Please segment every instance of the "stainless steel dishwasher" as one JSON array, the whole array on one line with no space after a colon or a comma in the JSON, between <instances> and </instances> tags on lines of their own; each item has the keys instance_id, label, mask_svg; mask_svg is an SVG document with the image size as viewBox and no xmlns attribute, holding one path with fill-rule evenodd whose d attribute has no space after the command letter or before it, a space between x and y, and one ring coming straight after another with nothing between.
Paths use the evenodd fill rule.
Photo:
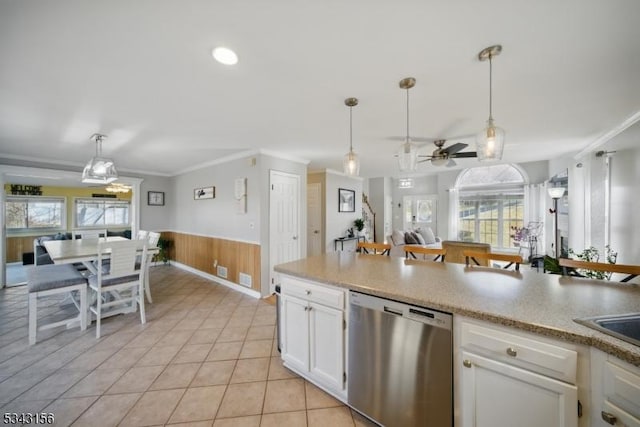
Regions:
<instances>
[{"instance_id":1,"label":"stainless steel dishwasher","mask_svg":"<svg viewBox=\"0 0 640 427\"><path fill-rule=\"evenodd\" d=\"M382 425L390 427L399 426L444 427L453 425L452 352L452 314L397 302L350 291L349 337L348 352L348 402L350 406Z\"/></svg>"}]
</instances>

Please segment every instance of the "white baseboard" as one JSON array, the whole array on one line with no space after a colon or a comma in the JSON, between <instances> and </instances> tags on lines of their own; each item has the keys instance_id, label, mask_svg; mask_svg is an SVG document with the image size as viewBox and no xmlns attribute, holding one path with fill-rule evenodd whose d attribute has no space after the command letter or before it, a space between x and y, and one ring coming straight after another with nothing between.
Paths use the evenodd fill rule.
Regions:
<instances>
[{"instance_id":1,"label":"white baseboard","mask_svg":"<svg viewBox=\"0 0 640 427\"><path fill-rule=\"evenodd\" d=\"M216 276L193 268L184 264L170 260L170 264L176 267L189 272L223 285L237 291L253 297L258 299L261 298L261 294L255 290L247 288Z\"/></svg>"}]
</instances>

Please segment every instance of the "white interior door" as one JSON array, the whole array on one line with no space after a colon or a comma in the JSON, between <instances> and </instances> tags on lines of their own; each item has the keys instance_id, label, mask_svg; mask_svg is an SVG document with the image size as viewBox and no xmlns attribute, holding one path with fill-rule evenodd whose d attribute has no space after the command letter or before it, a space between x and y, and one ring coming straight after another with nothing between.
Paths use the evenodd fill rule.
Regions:
<instances>
[{"instance_id":1,"label":"white interior door","mask_svg":"<svg viewBox=\"0 0 640 427\"><path fill-rule=\"evenodd\" d=\"M270 175L271 190L270 195L270 245L269 249L270 265L270 291L274 292L274 287L279 281L277 275L272 268L276 265L300 258L300 232L299 228L300 218L300 179L298 175L289 174L271 170Z\"/></svg>"},{"instance_id":2,"label":"white interior door","mask_svg":"<svg viewBox=\"0 0 640 427\"><path fill-rule=\"evenodd\" d=\"M310 256L322 254L322 231L321 208L322 204L321 195L321 184L319 183L307 184L307 255Z\"/></svg>"}]
</instances>

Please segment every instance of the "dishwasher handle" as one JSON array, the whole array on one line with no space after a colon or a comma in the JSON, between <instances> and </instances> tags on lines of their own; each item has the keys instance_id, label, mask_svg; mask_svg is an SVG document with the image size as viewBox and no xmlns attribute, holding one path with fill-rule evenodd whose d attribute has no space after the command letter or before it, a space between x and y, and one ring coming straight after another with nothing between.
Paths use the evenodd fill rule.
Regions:
<instances>
[{"instance_id":1,"label":"dishwasher handle","mask_svg":"<svg viewBox=\"0 0 640 427\"><path fill-rule=\"evenodd\" d=\"M403 316L403 312L401 310L395 309L385 305L383 308L384 312L385 312L400 316L401 317Z\"/></svg>"}]
</instances>

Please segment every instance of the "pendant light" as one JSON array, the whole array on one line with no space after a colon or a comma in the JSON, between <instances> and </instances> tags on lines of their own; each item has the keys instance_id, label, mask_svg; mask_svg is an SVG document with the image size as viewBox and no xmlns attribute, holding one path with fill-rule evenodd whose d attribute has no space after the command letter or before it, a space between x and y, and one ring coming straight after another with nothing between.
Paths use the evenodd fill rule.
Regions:
<instances>
[{"instance_id":1,"label":"pendant light","mask_svg":"<svg viewBox=\"0 0 640 427\"><path fill-rule=\"evenodd\" d=\"M349 122L350 134L350 146L349 151L344 157L343 165L344 173L351 176L358 176L360 167L360 161L358 155L353 151L352 142L352 108L358 104L358 98L347 98L344 102L349 108L350 124Z\"/></svg>"},{"instance_id":2,"label":"pendant light","mask_svg":"<svg viewBox=\"0 0 640 427\"><path fill-rule=\"evenodd\" d=\"M406 89L407 107L407 115L406 138L404 143L399 148L397 153L399 168L402 172L417 170L417 146L411 142L409 134L409 89L415 86L416 79L411 77L407 78L403 79L399 82L399 87L402 89Z\"/></svg>"},{"instance_id":3,"label":"pendant light","mask_svg":"<svg viewBox=\"0 0 640 427\"><path fill-rule=\"evenodd\" d=\"M477 147L477 155L479 161L486 161L499 160L502 158L505 136L505 132L502 128L495 126L494 120L492 114L492 59L501 53L502 49L502 45L495 45L486 48L479 52L478 57L480 61L489 61L489 116L486 128L479 132L476 137Z\"/></svg>"},{"instance_id":4,"label":"pendant light","mask_svg":"<svg viewBox=\"0 0 640 427\"><path fill-rule=\"evenodd\" d=\"M102 142L108 136L96 133L92 135L90 139L96 143L96 156L91 159L84 168L82 176L82 183L101 184L110 184L118 179L118 175L113 160L102 157Z\"/></svg>"}]
</instances>

